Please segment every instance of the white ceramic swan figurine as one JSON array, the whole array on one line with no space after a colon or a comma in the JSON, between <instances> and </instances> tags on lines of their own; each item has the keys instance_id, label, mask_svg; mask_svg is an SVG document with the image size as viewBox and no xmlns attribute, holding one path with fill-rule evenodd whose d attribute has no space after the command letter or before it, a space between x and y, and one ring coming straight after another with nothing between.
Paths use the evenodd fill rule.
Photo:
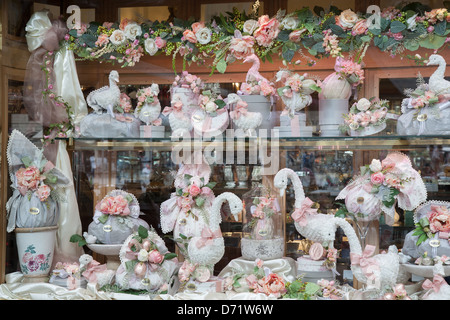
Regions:
<instances>
[{"instance_id":1,"label":"white ceramic swan figurine","mask_svg":"<svg viewBox=\"0 0 450 320\"><path fill-rule=\"evenodd\" d=\"M222 205L226 202L228 202L232 214L236 221L238 220L238 215L243 209L243 204L241 199L231 192L225 192L216 197L210 209L209 224L204 226L201 236L192 237L188 246L188 259L193 264L213 266L223 257L225 250L224 240L221 232L220 225L222 221L220 212Z\"/></svg>"},{"instance_id":2,"label":"white ceramic swan figurine","mask_svg":"<svg viewBox=\"0 0 450 320\"><path fill-rule=\"evenodd\" d=\"M375 286L381 289L387 286L392 286L396 284L399 273L399 262L398 249L394 246L390 247L388 253L375 255L373 251L369 252L373 247L366 247L365 251L363 252L357 235L351 224L344 219L332 215L304 212L305 223L295 221L295 226L298 232L306 238L312 241L321 243L326 242L329 244L329 248L333 248L333 243L335 239L335 234L339 226L342 229L349 242L352 260L351 268L354 276L361 282ZM283 195L290 178L294 187L295 199L295 208L300 209L309 203L306 199L301 181L297 174L292 170L288 168L284 168L277 173L274 179L274 186L279 189Z\"/></svg>"},{"instance_id":3,"label":"white ceramic swan figurine","mask_svg":"<svg viewBox=\"0 0 450 320\"><path fill-rule=\"evenodd\" d=\"M109 75L109 86L105 86L93 91L88 95L86 99L87 103L97 114L101 114L104 108L111 116L111 117L115 118L114 113L114 107L119 104L120 100L120 90L117 84L119 81L119 75L116 70L112 70Z\"/></svg>"},{"instance_id":4,"label":"white ceramic swan figurine","mask_svg":"<svg viewBox=\"0 0 450 320\"><path fill-rule=\"evenodd\" d=\"M434 54L429 57L428 61L427 66L434 65L438 65L438 67L434 73L430 76L428 85L430 90L440 95L443 94L450 94L450 81L445 80L446 61L442 56L437 54Z\"/></svg>"}]
</instances>

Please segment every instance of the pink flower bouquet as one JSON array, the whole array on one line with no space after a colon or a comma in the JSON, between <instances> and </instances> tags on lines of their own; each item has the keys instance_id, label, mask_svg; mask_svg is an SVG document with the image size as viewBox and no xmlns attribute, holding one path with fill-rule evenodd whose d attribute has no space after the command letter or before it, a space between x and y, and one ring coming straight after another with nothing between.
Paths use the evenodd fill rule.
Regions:
<instances>
[{"instance_id":1,"label":"pink flower bouquet","mask_svg":"<svg viewBox=\"0 0 450 320\"><path fill-rule=\"evenodd\" d=\"M93 220L89 225L88 228L87 236L93 236L96 243L105 244L121 244L129 235L137 230L139 226L148 227L148 223L138 217L141 215L139 204L135 196L122 190L113 190L108 194L96 205Z\"/></svg>"},{"instance_id":2,"label":"pink flower bouquet","mask_svg":"<svg viewBox=\"0 0 450 320\"><path fill-rule=\"evenodd\" d=\"M349 114L343 115L344 121L344 125L341 126L341 131L347 132L351 135L369 135L377 133L381 131L385 128L387 111L388 110L389 102L385 100L377 101L370 99L363 98L353 104L350 110Z\"/></svg>"},{"instance_id":3,"label":"pink flower bouquet","mask_svg":"<svg viewBox=\"0 0 450 320\"><path fill-rule=\"evenodd\" d=\"M307 78L307 74L299 75L301 74L294 73L288 70L280 70L277 74L276 82L279 82L283 85L277 89L277 93L282 99L285 105L285 108L282 114L288 114L292 119L296 113L312 103L311 94L316 91L318 92L322 91L315 81Z\"/></svg>"},{"instance_id":4,"label":"pink flower bouquet","mask_svg":"<svg viewBox=\"0 0 450 320\"><path fill-rule=\"evenodd\" d=\"M59 207L57 202L64 200L64 188L71 185L70 180L52 163L43 157L43 150L40 150L21 133L17 130L13 130L7 148L8 161L10 176L12 182L13 194L8 201L6 207L8 214L8 224L7 229L10 233L15 227L26 228L52 226L56 225L59 217Z\"/></svg>"},{"instance_id":5,"label":"pink flower bouquet","mask_svg":"<svg viewBox=\"0 0 450 320\"><path fill-rule=\"evenodd\" d=\"M335 68L334 66L335 71L324 79L321 85L322 90L318 97L321 99L349 99L352 93L352 89L356 89L361 86L364 80L364 71L362 68L361 64L349 59L345 59L340 56L336 58Z\"/></svg>"}]
</instances>

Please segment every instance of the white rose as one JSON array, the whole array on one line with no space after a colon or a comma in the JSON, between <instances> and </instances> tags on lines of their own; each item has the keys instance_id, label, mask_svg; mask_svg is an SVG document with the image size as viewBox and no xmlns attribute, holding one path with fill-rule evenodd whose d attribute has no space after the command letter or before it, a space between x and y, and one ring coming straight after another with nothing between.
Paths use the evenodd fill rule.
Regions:
<instances>
[{"instance_id":1,"label":"white rose","mask_svg":"<svg viewBox=\"0 0 450 320\"><path fill-rule=\"evenodd\" d=\"M128 39L133 40L137 39L135 38L142 35L142 30L140 26L136 23L131 23L127 24L124 30L125 35Z\"/></svg>"},{"instance_id":2,"label":"white rose","mask_svg":"<svg viewBox=\"0 0 450 320\"><path fill-rule=\"evenodd\" d=\"M195 35L196 35L197 41L201 44L207 44L210 42L211 38L211 30L208 28L205 27L198 30Z\"/></svg>"},{"instance_id":3,"label":"white rose","mask_svg":"<svg viewBox=\"0 0 450 320\"><path fill-rule=\"evenodd\" d=\"M382 168L381 161L377 159L373 159L370 165L369 164L369 169L373 172L377 172L381 171Z\"/></svg>"},{"instance_id":4,"label":"white rose","mask_svg":"<svg viewBox=\"0 0 450 320\"><path fill-rule=\"evenodd\" d=\"M138 259L139 261L144 262L148 260L148 253L145 249L141 249L138 254Z\"/></svg>"},{"instance_id":5,"label":"white rose","mask_svg":"<svg viewBox=\"0 0 450 320\"><path fill-rule=\"evenodd\" d=\"M205 111L209 113L214 112L217 110L217 105L212 101L208 102L205 106Z\"/></svg>"},{"instance_id":6,"label":"white rose","mask_svg":"<svg viewBox=\"0 0 450 320\"><path fill-rule=\"evenodd\" d=\"M243 32L247 33L251 35L259 26L259 23L255 20L250 19L245 22L243 26Z\"/></svg>"},{"instance_id":7,"label":"white rose","mask_svg":"<svg viewBox=\"0 0 450 320\"><path fill-rule=\"evenodd\" d=\"M126 37L123 31L118 29L111 34L110 39L111 43L115 45L121 45L126 41Z\"/></svg>"},{"instance_id":8,"label":"white rose","mask_svg":"<svg viewBox=\"0 0 450 320\"><path fill-rule=\"evenodd\" d=\"M357 104L357 109L361 111L365 111L369 109L371 105L371 103L368 99L364 98L363 98L359 100Z\"/></svg>"},{"instance_id":9,"label":"white rose","mask_svg":"<svg viewBox=\"0 0 450 320\"><path fill-rule=\"evenodd\" d=\"M350 9L349 9L342 11L342 12L339 17L340 24L345 28L351 28L355 25L358 20L358 17L355 12L354 12Z\"/></svg>"},{"instance_id":10,"label":"white rose","mask_svg":"<svg viewBox=\"0 0 450 320\"><path fill-rule=\"evenodd\" d=\"M297 27L298 23L298 19L297 19L294 17L286 17L281 21L281 25L285 28L283 29L293 30Z\"/></svg>"},{"instance_id":11,"label":"white rose","mask_svg":"<svg viewBox=\"0 0 450 320\"><path fill-rule=\"evenodd\" d=\"M157 53L158 49L158 48L154 39L153 38L149 38L145 40L144 43L145 50L152 56Z\"/></svg>"}]
</instances>

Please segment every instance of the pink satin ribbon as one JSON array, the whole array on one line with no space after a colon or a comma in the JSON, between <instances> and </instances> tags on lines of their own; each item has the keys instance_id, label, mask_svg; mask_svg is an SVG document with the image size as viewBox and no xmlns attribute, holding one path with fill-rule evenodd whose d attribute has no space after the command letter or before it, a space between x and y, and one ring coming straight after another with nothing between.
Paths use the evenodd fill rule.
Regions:
<instances>
[{"instance_id":1,"label":"pink satin ribbon","mask_svg":"<svg viewBox=\"0 0 450 320\"><path fill-rule=\"evenodd\" d=\"M197 241L197 245L196 243L197 248L201 248L207 245L211 245L214 239L216 239L222 237L221 231L220 228L213 232L208 227L204 227L201 233L201 239Z\"/></svg>"},{"instance_id":2,"label":"pink satin ribbon","mask_svg":"<svg viewBox=\"0 0 450 320\"><path fill-rule=\"evenodd\" d=\"M162 112L162 114L166 116L172 113L179 118L181 118L183 115L182 108L182 104L180 103L174 103L172 107L165 107Z\"/></svg>"},{"instance_id":3,"label":"pink satin ribbon","mask_svg":"<svg viewBox=\"0 0 450 320\"><path fill-rule=\"evenodd\" d=\"M247 104L243 104L237 103L233 111L230 112L230 117L233 119L239 119L242 114L244 116L248 114Z\"/></svg>"},{"instance_id":4,"label":"pink satin ribbon","mask_svg":"<svg viewBox=\"0 0 450 320\"><path fill-rule=\"evenodd\" d=\"M90 262L86 271L85 270L82 274L88 281L89 282L96 282L97 278L96 272L102 272L107 270L107 268L106 264L100 265L100 263L94 260L95 261Z\"/></svg>"},{"instance_id":5,"label":"pink satin ribbon","mask_svg":"<svg viewBox=\"0 0 450 320\"><path fill-rule=\"evenodd\" d=\"M362 254L350 253L351 264L354 265L359 265L366 276L368 278L373 277L373 272L370 271L375 267L379 268L378 267L378 263L374 258L370 258L374 255L376 247L372 245L367 245L364 250Z\"/></svg>"},{"instance_id":6,"label":"pink satin ribbon","mask_svg":"<svg viewBox=\"0 0 450 320\"><path fill-rule=\"evenodd\" d=\"M70 290L76 289L78 287L77 280L76 278L70 275L67 279L67 288Z\"/></svg>"},{"instance_id":7,"label":"pink satin ribbon","mask_svg":"<svg viewBox=\"0 0 450 320\"><path fill-rule=\"evenodd\" d=\"M432 290L437 293L438 292L439 292L442 285L446 284L446 282L444 278L441 275L437 274L435 275L434 276L433 281L431 281L428 279L425 280L422 285L422 288L426 290L430 290L424 295L424 298L428 296L432 291L430 291Z\"/></svg>"},{"instance_id":8,"label":"pink satin ribbon","mask_svg":"<svg viewBox=\"0 0 450 320\"><path fill-rule=\"evenodd\" d=\"M310 215L317 214L317 209L313 209L311 208L314 203L314 202L307 197L303 200L303 201L300 208L296 208L292 215L291 215L294 221L296 222L301 226L306 226L307 224L307 217L308 213Z\"/></svg>"},{"instance_id":9,"label":"pink satin ribbon","mask_svg":"<svg viewBox=\"0 0 450 320\"><path fill-rule=\"evenodd\" d=\"M210 130L212 121L212 117L207 114L206 115L202 126L202 130L205 131ZM226 113L226 107L225 107L221 109L217 109L216 112L217 116L223 114L225 111Z\"/></svg>"}]
</instances>

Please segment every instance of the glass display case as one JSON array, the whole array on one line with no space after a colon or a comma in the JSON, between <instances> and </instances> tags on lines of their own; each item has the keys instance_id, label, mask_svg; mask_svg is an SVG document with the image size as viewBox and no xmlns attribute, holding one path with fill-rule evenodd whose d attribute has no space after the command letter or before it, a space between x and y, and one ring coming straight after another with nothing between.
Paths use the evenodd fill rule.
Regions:
<instances>
[{"instance_id":1,"label":"glass display case","mask_svg":"<svg viewBox=\"0 0 450 320\"><path fill-rule=\"evenodd\" d=\"M225 134L219 138L208 140L196 137L178 140L171 136L169 117L161 116L165 137L155 138L139 136L98 138L75 135L56 137L57 147L66 146L72 174L75 199L78 206L81 230L86 232L96 212L96 205L111 191L119 189L134 195L138 201L144 219L164 241L168 251L179 253L173 234L165 232L161 222L161 205L179 191L173 185L181 165L174 156L180 150L213 151L210 180L215 183L214 196L230 191L242 200L244 206L236 221L227 202L220 207L220 230L224 240L224 254L214 268L214 277L235 260L241 258L246 260L290 258L294 261L308 254L313 242L298 232L292 214L296 208L296 191L293 183L289 183L283 194L274 186L274 177L280 169L289 168L298 176L305 196L315 203L318 213L334 216L345 201L336 199L341 190L351 182L364 166L368 166L373 159L384 159L389 152L400 152L408 156L414 169L420 174L425 184L428 199L447 202L450 198L450 135L398 135L397 121L402 112L402 103L410 88L416 88L418 74L427 84L435 70L434 66L416 65L414 61L397 56L380 60L380 48L368 47L365 59L365 81L349 101L349 109L362 97L387 100L388 117L384 131L368 136L350 136L348 131L329 136L321 135L319 106L320 92L311 93L310 102L298 115L304 123L300 130L311 128L297 136L280 135L294 125L293 119L283 123L283 101L277 98L272 106L271 117L277 127L268 132L268 136L238 138ZM8 137L15 128L41 148L44 136L42 125L29 116L23 103L26 63L29 53L26 45L24 28L32 13L47 6L54 12L62 11L59 1L26 1L20 5L26 17L12 16L0 29L4 36L0 53L2 73L2 110L5 117L1 121L1 194L2 215L0 247L1 253L0 282L5 282L6 275L20 270L15 234L5 232L7 217L5 204L12 194L10 177L5 159ZM211 72L211 66L172 60L172 53L142 56L140 63L123 68L77 56L76 66L82 94L86 100L91 92L108 84L110 71L117 70L120 74L119 91L128 95L133 106L138 102L137 90L156 84L159 88L158 98L163 110L172 104L171 87L175 77L174 71L188 71L202 78L207 87L217 85L223 97L239 93L251 64L238 62L227 64L225 70ZM135 1L129 6L114 0L108 9L106 3L93 4L88 1L83 6L85 16L106 21L125 18L138 20L143 15L150 15L155 8L162 9L154 14L174 20L191 12L206 17L216 15L219 2L198 1L190 8L185 4L179 6L173 1L164 1L153 9L143 1ZM415 228L414 211L395 207L394 224L388 224L384 215L372 222L365 236L365 243L374 246L376 252L387 251L393 244L401 251L407 234ZM299 74L306 74L319 83L335 70L335 58L324 57L313 62L315 48L301 54L306 63L287 63L283 56L267 59L260 66L260 74L275 80L280 70L289 68ZM352 275L349 238L341 228L337 228L333 246L338 249L335 277L340 283L361 287ZM275 4L261 1L261 12L275 16L278 11ZM84 250L102 264L107 258L84 246ZM276 1L294 10L298 9L297 1ZM254 2L236 1L241 7L251 7ZM234 132L236 125L231 120L227 129ZM354 221L347 216L346 221L358 230ZM450 62L449 50L440 52ZM424 56L430 51L420 48L417 52ZM220 7L229 7L231 3L223 2ZM286 32L279 39L289 38ZM14 10L15 6L1 9Z\"/></svg>"}]
</instances>

